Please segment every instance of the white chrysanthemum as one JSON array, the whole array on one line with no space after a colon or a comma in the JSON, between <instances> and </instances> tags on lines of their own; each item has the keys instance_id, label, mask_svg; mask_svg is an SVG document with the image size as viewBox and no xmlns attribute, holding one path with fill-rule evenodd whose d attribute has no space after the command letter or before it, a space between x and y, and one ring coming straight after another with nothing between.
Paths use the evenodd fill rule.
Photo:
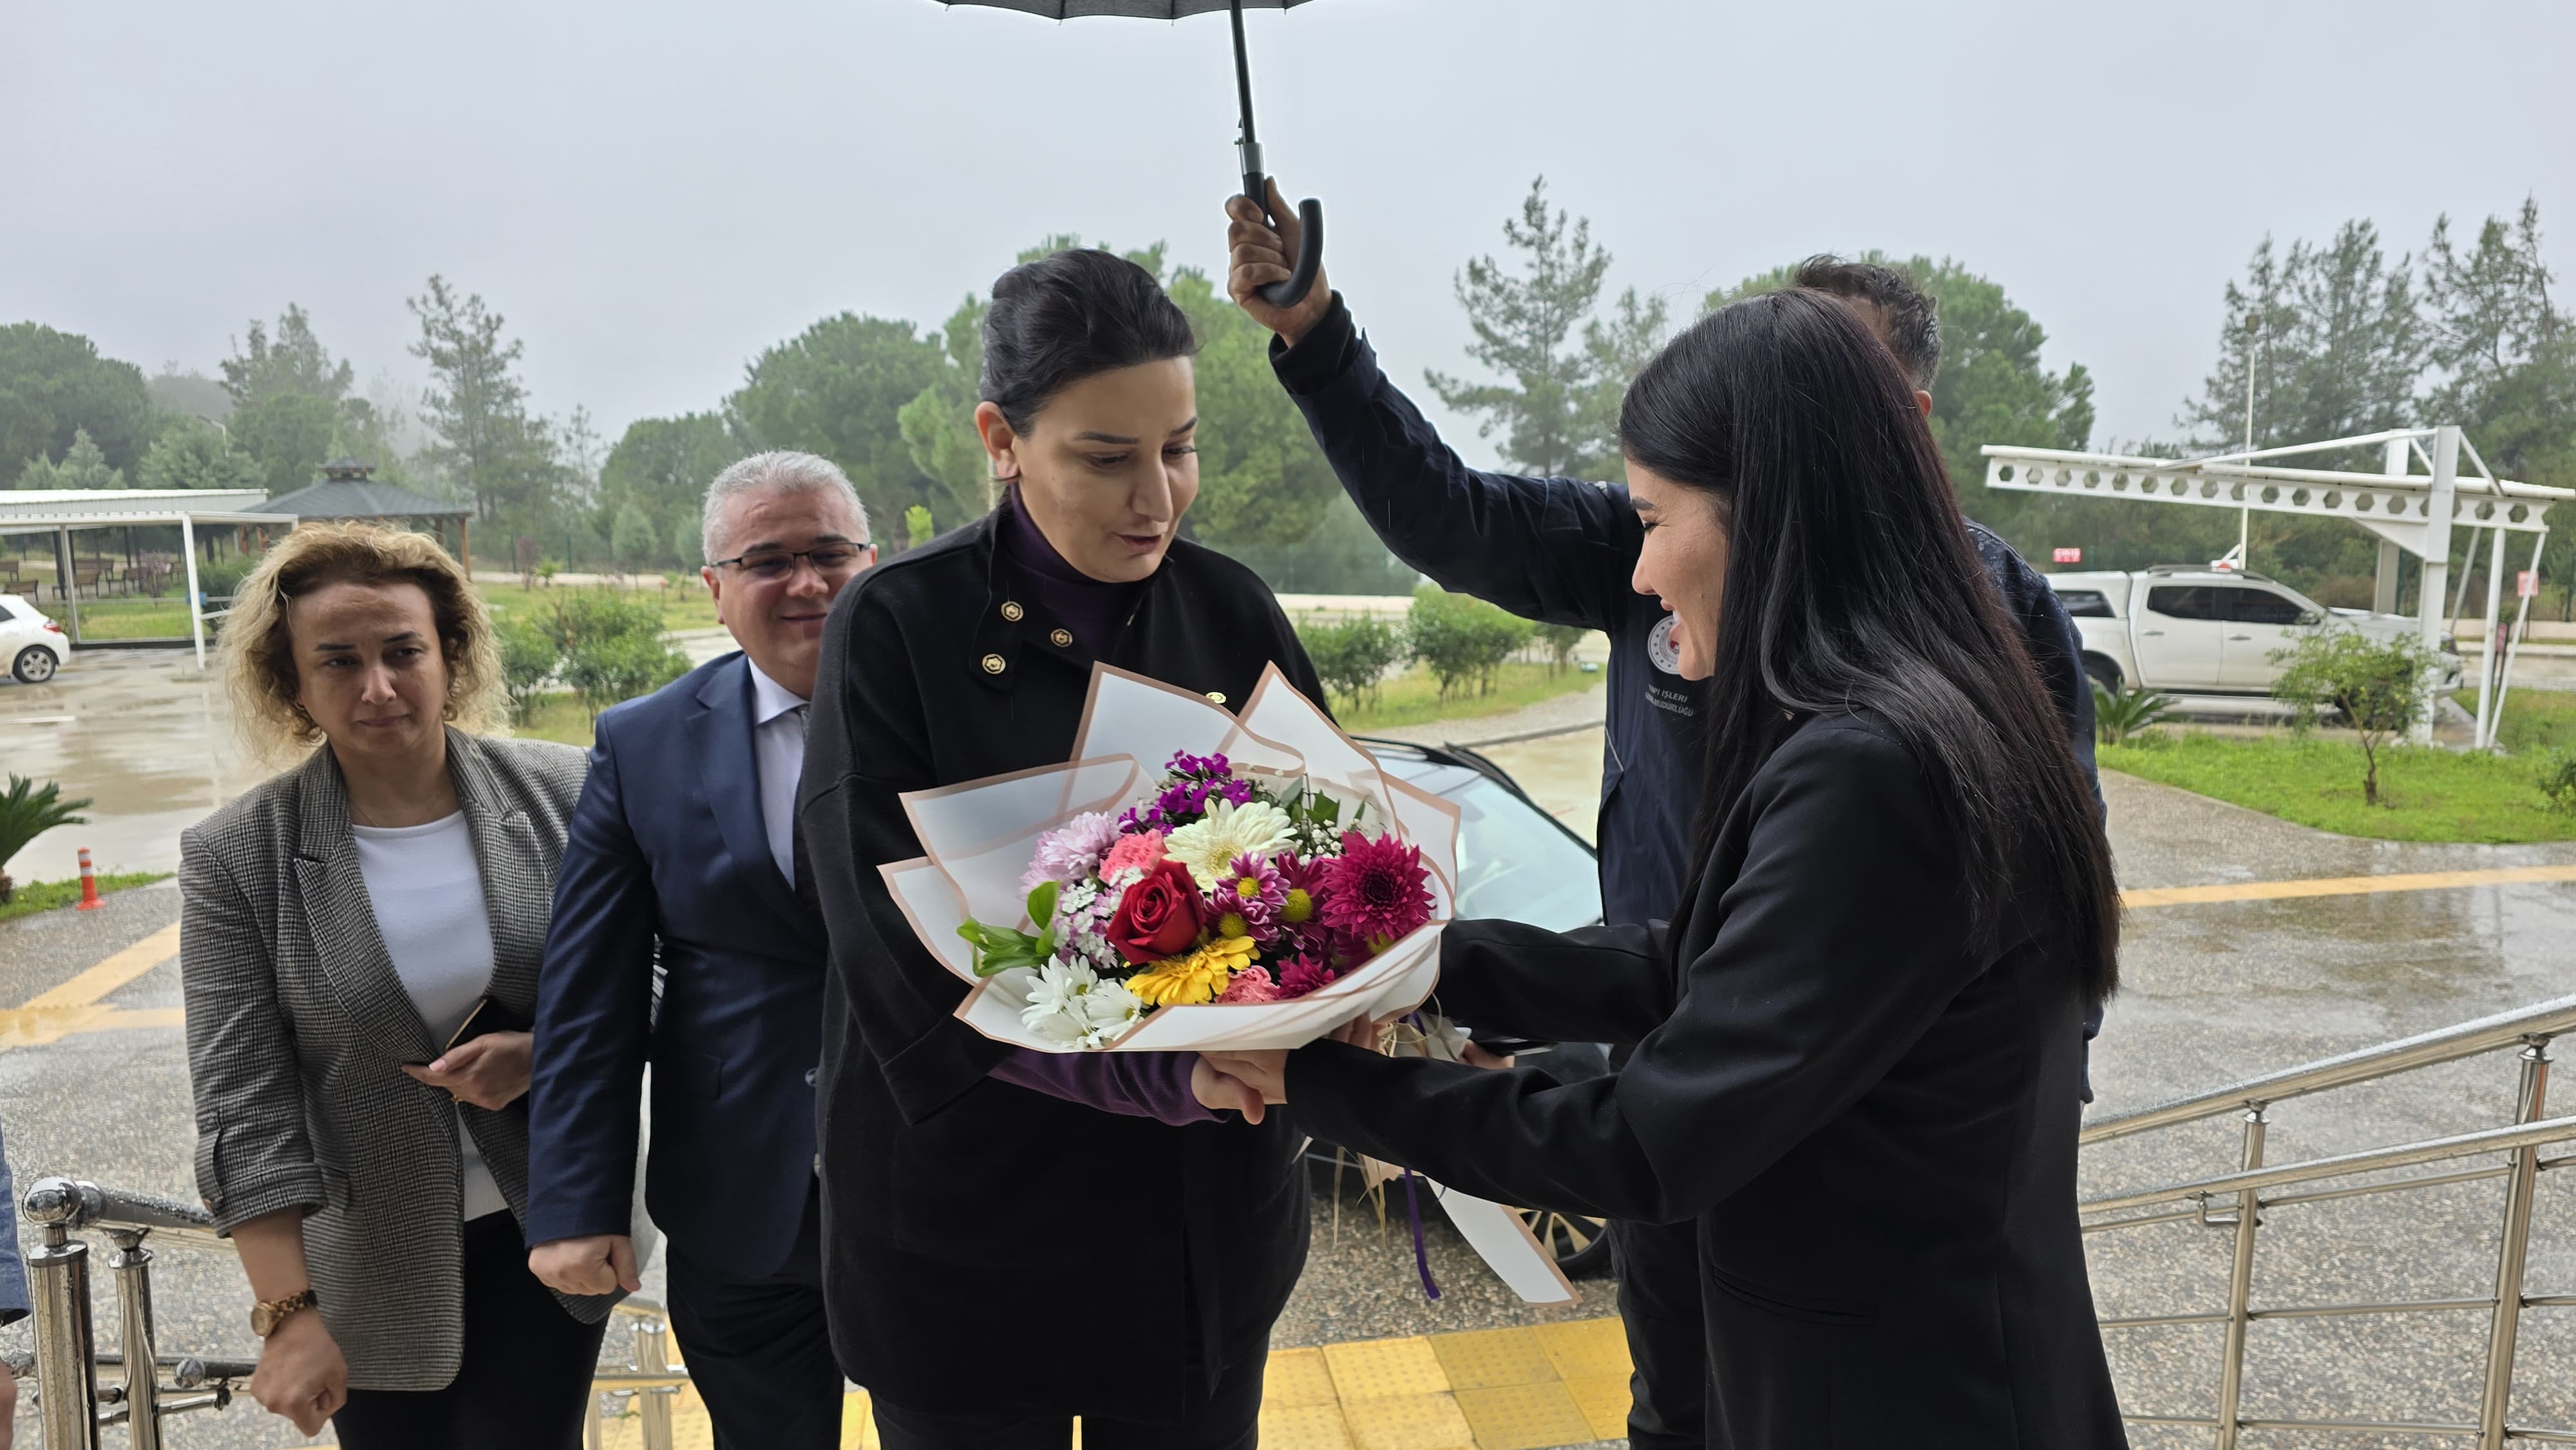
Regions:
<instances>
[{"instance_id":1,"label":"white chrysanthemum","mask_svg":"<svg viewBox=\"0 0 2576 1450\"><path fill-rule=\"evenodd\" d=\"M1165 839L1165 856L1185 864L1202 890L1212 889L1231 867L1237 857L1248 854L1268 858L1295 845L1294 825L1288 814L1276 805L1259 801L1238 804L1218 800L1210 804L1205 818L1170 832Z\"/></svg>"},{"instance_id":2,"label":"white chrysanthemum","mask_svg":"<svg viewBox=\"0 0 2576 1450\"><path fill-rule=\"evenodd\" d=\"M1023 1023L1054 1042L1096 1047L1117 1036L1142 1016L1144 1004L1120 982L1103 982L1089 965L1059 957L1044 964L1030 979L1027 999L1022 1011Z\"/></svg>"}]
</instances>

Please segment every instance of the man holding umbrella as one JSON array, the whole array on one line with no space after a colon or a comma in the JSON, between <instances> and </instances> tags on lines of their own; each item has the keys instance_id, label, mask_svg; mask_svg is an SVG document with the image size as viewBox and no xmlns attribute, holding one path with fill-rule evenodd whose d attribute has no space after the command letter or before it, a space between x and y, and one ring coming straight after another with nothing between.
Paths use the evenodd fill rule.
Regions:
<instances>
[{"instance_id":1,"label":"man holding umbrella","mask_svg":"<svg viewBox=\"0 0 2576 1450\"><path fill-rule=\"evenodd\" d=\"M1698 693L1683 682L1669 638L1671 615L1630 587L1643 535L1622 485L1494 474L1468 467L1384 374L1341 297L1317 276L1312 292L1283 304L1270 294L1300 251L1300 233L1270 184L1268 214L1241 196L1229 200L1229 291L1250 317L1275 333L1271 360L1347 492L1391 552L1447 589L1480 597L1525 617L1603 631L1611 641L1603 790L1598 823L1605 917L1615 925L1665 918L1678 899L1690 849L1701 762ZM1639 1450L1696 1450L1707 1441L1707 1348L1694 1224L1615 1223L1611 1234L1634 1369L1629 1442ZM2073 627L2044 581L1996 536L1972 524L1971 537L2061 714L2086 772L2093 763L2093 705ZM1796 285L1837 294L1877 331L1917 386L1917 405L1928 413L1940 347L1933 303L1895 268L1818 257L1799 268ZM1628 775L1655 788L1622 787Z\"/></svg>"}]
</instances>

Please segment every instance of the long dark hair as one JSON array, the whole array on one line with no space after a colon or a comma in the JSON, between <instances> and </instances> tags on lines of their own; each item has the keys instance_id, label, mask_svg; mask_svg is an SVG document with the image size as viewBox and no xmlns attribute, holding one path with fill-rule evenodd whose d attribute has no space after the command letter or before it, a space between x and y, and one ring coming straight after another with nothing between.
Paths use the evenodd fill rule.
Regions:
<instances>
[{"instance_id":1,"label":"long dark hair","mask_svg":"<svg viewBox=\"0 0 2576 1450\"><path fill-rule=\"evenodd\" d=\"M1133 262L1099 249L1066 249L1015 267L997 279L982 327L981 399L996 404L1014 430L1026 432L1035 416L1059 391L1087 377L1127 367L1194 355L1198 347L1189 320L1152 274Z\"/></svg>"},{"instance_id":2,"label":"long dark hair","mask_svg":"<svg viewBox=\"0 0 2576 1450\"><path fill-rule=\"evenodd\" d=\"M1899 363L1848 307L1820 292L1795 288L1738 301L1687 329L1642 371L1624 399L1619 432L1628 458L1663 479L1716 496L1730 551L1707 708L1707 772L1701 808L1702 849L1792 724L1783 714L1868 709L1889 722L1926 772L1956 839L1976 940L1991 949L2022 868L2049 872L2042 885L2072 910L2078 962L2091 995L2106 998L2117 986L2118 899L2100 816L2057 714L1970 541L1941 459Z\"/></svg>"}]
</instances>

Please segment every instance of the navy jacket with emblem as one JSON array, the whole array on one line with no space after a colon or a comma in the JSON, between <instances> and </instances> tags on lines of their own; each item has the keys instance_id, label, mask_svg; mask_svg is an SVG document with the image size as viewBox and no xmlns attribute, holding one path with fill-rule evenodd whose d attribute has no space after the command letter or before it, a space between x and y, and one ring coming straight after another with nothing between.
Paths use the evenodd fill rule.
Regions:
<instances>
[{"instance_id":1,"label":"navy jacket with emblem","mask_svg":"<svg viewBox=\"0 0 2576 1450\"><path fill-rule=\"evenodd\" d=\"M1690 854L1702 767L1699 689L1672 672L1666 611L1629 586L1644 535L1622 486L1489 472L1468 467L1383 372L1338 295L1330 313L1293 348L1272 342L1273 365L1350 497L1393 554L1446 589L1478 597L1526 618L1602 631L1610 641L1604 774L1597 826L1606 921L1635 926L1673 915ZM1970 534L2052 697L2088 777L2094 771L2093 704L2075 628L2042 578L1997 536L1971 522Z\"/></svg>"},{"instance_id":2,"label":"navy jacket with emblem","mask_svg":"<svg viewBox=\"0 0 2576 1450\"><path fill-rule=\"evenodd\" d=\"M1114 638L1093 641L1045 611L1041 596L998 545L999 513L871 569L842 593L827 623L799 793L799 822L830 939L819 1094L825 1287L836 1354L850 1377L897 1406L1176 1422L1226 1367L1258 1355L1305 1262L1308 1200L1295 1166L1302 1138L1285 1113L1181 1126L1094 1110L988 1076L1008 1050L953 1017L968 988L918 940L878 868L922 854L899 795L1069 760L1096 658L1239 708L1272 662L1313 701L1327 698L1292 626L1260 579L1237 562L1183 539L1129 599Z\"/></svg>"}]
</instances>

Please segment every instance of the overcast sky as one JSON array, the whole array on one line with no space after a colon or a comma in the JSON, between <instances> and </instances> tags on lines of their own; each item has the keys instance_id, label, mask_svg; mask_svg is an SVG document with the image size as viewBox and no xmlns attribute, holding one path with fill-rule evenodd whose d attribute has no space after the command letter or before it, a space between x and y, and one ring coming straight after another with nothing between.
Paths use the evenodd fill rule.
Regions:
<instances>
[{"instance_id":1,"label":"overcast sky","mask_svg":"<svg viewBox=\"0 0 2576 1450\"><path fill-rule=\"evenodd\" d=\"M236 0L0 0L0 316L89 334L108 355L211 372L246 322L298 301L361 376L418 385L403 299L438 271L506 315L541 410L588 406L611 439L633 418L712 407L760 350L843 308L933 324L1042 233L1067 230L1128 247L1167 238L1180 261L1217 265L1233 168L1233 99L1224 20L1054 22L924 0ZM1816 250L1949 254L1997 280L2048 329L2050 366L2081 360L2098 377L2099 441L2165 433L2213 354L2222 288L2262 236L2321 238L2348 216L2375 219L2395 251L2419 249L2438 213L2469 224L2537 195L2563 297L2576 286L2576 4L2363 1L1762 5L1719 0L1322 0L1251 17L1256 89L1272 170L1328 205L1330 272L1404 385L1467 364L1451 278L1464 258L1490 249L1536 173L1617 257L1611 283L1664 294L1687 316L1706 289Z\"/></svg>"}]
</instances>

